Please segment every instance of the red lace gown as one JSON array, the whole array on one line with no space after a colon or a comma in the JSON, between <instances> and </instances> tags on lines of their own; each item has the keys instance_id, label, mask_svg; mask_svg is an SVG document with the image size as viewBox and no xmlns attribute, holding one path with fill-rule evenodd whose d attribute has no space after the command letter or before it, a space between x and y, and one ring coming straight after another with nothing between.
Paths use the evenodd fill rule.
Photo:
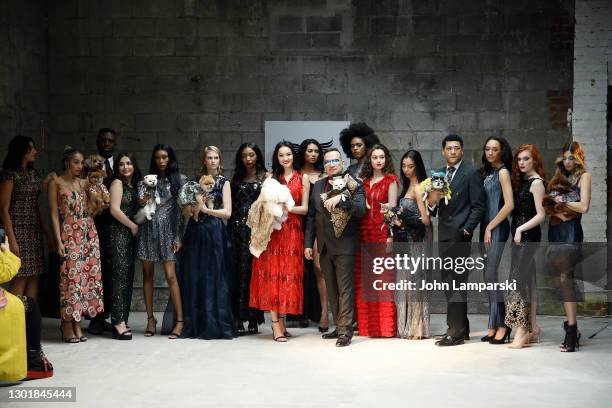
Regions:
<instances>
[{"instance_id":1,"label":"red lace gown","mask_svg":"<svg viewBox=\"0 0 612 408\"><path fill-rule=\"evenodd\" d=\"M364 301L361 275L361 250L356 252L355 265L356 311L359 335L373 337L395 337L397 328L395 301ZM387 203L389 188L392 183L398 183L397 177L393 175L386 175L383 179L370 186L370 178L363 181L368 209L360 224L360 243L370 243L374 242L385 243L387 239L387 229L384 225L384 217L380 211L382 203Z\"/></svg>"},{"instance_id":2,"label":"red lace gown","mask_svg":"<svg viewBox=\"0 0 612 408\"><path fill-rule=\"evenodd\" d=\"M263 310L272 310L284 314L301 314L303 301L303 274L304 270L302 216L297 214L289 213L288 218L279 230L274 230L266 250L257 258L253 257L249 306ZM283 177L280 182L287 185L297 206L301 205L302 193L302 174L295 171L287 184Z\"/></svg>"}]
</instances>

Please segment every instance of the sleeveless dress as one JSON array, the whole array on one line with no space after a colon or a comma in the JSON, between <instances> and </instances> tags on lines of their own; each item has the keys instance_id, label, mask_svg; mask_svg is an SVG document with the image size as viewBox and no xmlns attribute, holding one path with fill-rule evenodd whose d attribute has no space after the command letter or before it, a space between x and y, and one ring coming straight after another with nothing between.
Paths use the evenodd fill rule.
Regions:
<instances>
[{"instance_id":1,"label":"sleeveless dress","mask_svg":"<svg viewBox=\"0 0 612 408\"><path fill-rule=\"evenodd\" d=\"M396 290L395 294L398 334L401 338L409 338L414 337L425 338L429 337L430 307L430 293L423 291ZM404 225L400 227L394 226L394 241L401 243L411 243L407 249L412 256L430 255L433 238L433 231L431 225L425 227L421 221L421 226L415 227ZM396 282L404 280L417 282L417 287L420 287L420 282L428 279L429 271L421 269L415 272L399 269L396 273ZM399 205L402 209L403 218L410 218L414 219L421 218L417 203L413 198L402 197L399 201ZM410 229L418 229L418 234L412 234ZM421 232L424 228L425 234L421 238ZM419 240L415 240L413 236L418 236Z\"/></svg>"},{"instance_id":2,"label":"sleeveless dress","mask_svg":"<svg viewBox=\"0 0 612 408\"><path fill-rule=\"evenodd\" d=\"M356 310L358 327L360 336L381 337L395 337L397 329L395 301L366 301L364 297L364 290L362 286L361 265L361 250L356 251L355 266ZM396 175L386 175L379 181L370 187L370 179L364 180L365 193L368 209L360 224L360 243L386 243L387 237L387 229L384 225L384 217L380 211L382 203L388 203L388 195L390 184L398 182Z\"/></svg>"},{"instance_id":3,"label":"sleeveless dress","mask_svg":"<svg viewBox=\"0 0 612 408\"><path fill-rule=\"evenodd\" d=\"M251 231L246 222L251 205L259 196L263 180L263 176L254 181L240 181L232 183L232 215L228 222L227 229L232 242L235 253L235 264L232 295L233 301L233 314L235 319L242 322L251 321L260 324L264 322L264 315L261 310L249 307L250 288L252 269L252 261L253 257L249 249Z\"/></svg>"},{"instance_id":4,"label":"sleeveless dress","mask_svg":"<svg viewBox=\"0 0 612 408\"><path fill-rule=\"evenodd\" d=\"M128 321L132 295L135 266L135 260L136 254L135 250L136 244L136 240L129 228L124 225L113 217L109 227L109 236L107 252L110 256L110 264L112 267L112 285L113 289L112 294L111 321L113 325ZM139 209L136 189L125 182L122 182L123 190L120 209L131 220Z\"/></svg>"},{"instance_id":5,"label":"sleeveless dress","mask_svg":"<svg viewBox=\"0 0 612 408\"><path fill-rule=\"evenodd\" d=\"M535 257L538 247L537 243L541 241L541 227L537 226L521 233L521 245L512 245L510 281L517 280L517 290L509 293L506 304L505 324L512 328L525 327L530 332L531 328L529 315L530 311L531 293L534 289L536 268ZM530 179L522 179L518 189L515 193L514 198L515 205L512 215L511 233L513 238L517 228L527 222L537 214L535 203L533 195L529 190L533 181L541 178L535 177Z\"/></svg>"},{"instance_id":6,"label":"sleeveless dress","mask_svg":"<svg viewBox=\"0 0 612 408\"><path fill-rule=\"evenodd\" d=\"M19 249L21 262L21 268L15 277L24 277L37 276L43 274L45 270L43 255L43 233L38 208L38 198L42 190L42 180L39 172L33 169L20 169L16 171L8 170L0 171L0 181L13 181L13 187L9 207L9 213L15 236Z\"/></svg>"},{"instance_id":7,"label":"sleeveless dress","mask_svg":"<svg viewBox=\"0 0 612 408\"><path fill-rule=\"evenodd\" d=\"M491 233L491 246L487 253L486 263L484 271L484 278L485 282L498 282L498 270L505 246L507 240L510 232L510 224L508 219L504 219ZM504 204L502 188L499 179L499 173L501 169L494 169L483 179L483 185L485 192L486 206L480 229L480 241L484 242L484 234L486 226L495 218ZM487 293L489 304L489 312L488 329L494 329L504 327L505 309L505 304L503 298L503 294L498 291L488 291Z\"/></svg>"},{"instance_id":8,"label":"sleeveless dress","mask_svg":"<svg viewBox=\"0 0 612 408\"><path fill-rule=\"evenodd\" d=\"M94 317L104 311L103 292L103 287L101 279L100 252L98 237L93 219L89 216L84 193L59 189L58 198L58 205L60 216L60 223L61 239L66 252L66 257L60 266L60 315L63 320L73 320L80 321L83 315Z\"/></svg>"},{"instance_id":9,"label":"sleeveless dress","mask_svg":"<svg viewBox=\"0 0 612 408\"><path fill-rule=\"evenodd\" d=\"M302 226L302 216L297 214L289 213L287 219L280 230L274 230L266 250L257 258L253 258L253 266L250 291L250 298L249 305L258 309L276 311L282 314L301 314L303 301L303 274L304 270L303 253L304 237ZM302 197L302 176L300 172L295 171L287 183L283 176L279 183L287 185L297 206L301 205Z\"/></svg>"},{"instance_id":10,"label":"sleeveless dress","mask_svg":"<svg viewBox=\"0 0 612 408\"><path fill-rule=\"evenodd\" d=\"M234 325L230 295L230 283L233 272L232 247L223 222L220 218L200 213L198 222L191 218L188 223L184 238L184 246L179 256L177 276L181 290L185 324L180 338L222 339L231 339L237 336ZM211 193L214 199L214 209L221 209L223 205L223 187L227 180L224 176L215 176L215 183Z\"/></svg>"},{"instance_id":11,"label":"sleeveless dress","mask_svg":"<svg viewBox=\"0 0 612 408\"><path fill-rule=\"evenodd\" d=\"M175 240L181 241L184 228L184 221L178 204L177 197L172 195L171 190L171 183L166 177L158 178L157 188L161 202L157 206L156 211L151 220L147 220L139 225L137 244L137 258L144 261L160 262L165 261L177 261L177 256L172 250L172 245ZM184 176L181 175L181 186L186 181Z\"/></svg>"},{"instance_id":12,"label":"sleeveless dress","mask_svg":"<svg viewBox=\"0 0 612 408\"><path fill-rule=\"evenodd\" d=\"M572 302L583 301L583 288L579 287L577 283L582 281L580 263L582 257L581 244L584 238L581 222L581 214L574 218L557 223L555 223L551 220L549 224L548 235L547 268L554 281L559 289L559 295L562 301L567 302ZM579 202L580 193L579 178L571 188L575 194Z\"/></svg>"}]
</instances>

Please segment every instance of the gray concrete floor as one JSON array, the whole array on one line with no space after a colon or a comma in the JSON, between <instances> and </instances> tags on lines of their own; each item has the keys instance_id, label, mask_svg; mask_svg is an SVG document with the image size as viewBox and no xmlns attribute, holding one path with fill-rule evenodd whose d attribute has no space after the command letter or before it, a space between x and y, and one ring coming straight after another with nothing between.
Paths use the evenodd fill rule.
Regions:
<instances>
[{"instance_id":1,"label":"gray concrete floor","mask_svg":"<svg viewBox=\"0 0 612 408\"><path fill-rule=\"evenodd\" d=\"M44 349L55 367L55 377L23 384L19 387L48 386L74 386L77 390L77 404L48 403L43 406L116 407L324 407L393 407L397 406L420 407L448 406L453 407L608 407L612 405L612 330L606 330L590 341L586 338L609 319L579 319L579 326L583 334L583 345L578 353L560 353L557 346L562 339L561 318L543 316L538 319L544 333L541 343L519 350L479 342L486 326L486 315L470 315L473 339L465 345L442 349L435 346L433 340L411 341L396 339L374 339L355 337L352 346L342 349L335 348L333 340L322 340L315 327L291 330L295 337L284 345L271 340L269 323L261 328L262 334L231 340L167 340L165 336L143 337L145 313L132 313L130 321L135 334L132 341L119 342L107 337L90 336L89 342L75 345L59 343L58 321L44 319ZM431 331L438 334L445 325L444 315L432 315ZM21 408L40 404L2 403L0 406ZM0 388L0 395L8 391Z\"/></svg>"}]
</instances>

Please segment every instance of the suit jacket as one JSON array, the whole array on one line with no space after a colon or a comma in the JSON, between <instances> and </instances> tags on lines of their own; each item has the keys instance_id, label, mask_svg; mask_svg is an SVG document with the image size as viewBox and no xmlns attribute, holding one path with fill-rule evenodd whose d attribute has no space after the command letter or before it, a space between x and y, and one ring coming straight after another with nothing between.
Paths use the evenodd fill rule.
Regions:
<instances>
[{"instance_id":1,"label":"suit jacket","mask_svg":"<svg viewBox=\"0 0 612 408\"><path fill-rule=\"evenodd\" d=\"M351 218L340 238L335 237L333 225L331 221L331 214L324 208L321 196L325 187L328 183L328 178L326 177L317 181L314 185L310 193L309 209L306 221L304 248L313 248L315 237L317 240L319 253L326 252L331 255L355 255L357 245L359 238L359 228L360 218L366 213L365 196L363 185L358 179L359 186L352 196L350 200L345 201L338 204L338 208L344 209L350 212Z\"/></svg>"},{"instance_id":2,"label":"suit jacket","mask_svg":"<svg viewBox=\"0 0 612 408\"><path fill-rule=\"evenodd\" d=\"M452 196L447 206L442 199L438 206L434 211L433 215L439 217L438 230L438 240L442 242L447 241L454 242L471 241L474 230L481 220L485 210L485 194L481 176L478 170L472 165L463 161L457 170L450 184ZM468 231L469 235L464 234L464 230ZM446 171L445 167L438 171Z\"/></svg>"}]
</instances>

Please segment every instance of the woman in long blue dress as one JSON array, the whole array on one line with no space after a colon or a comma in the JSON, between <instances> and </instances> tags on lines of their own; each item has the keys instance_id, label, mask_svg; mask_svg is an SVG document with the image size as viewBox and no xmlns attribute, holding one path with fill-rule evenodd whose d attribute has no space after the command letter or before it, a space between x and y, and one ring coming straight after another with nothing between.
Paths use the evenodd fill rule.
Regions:
<instances>
[{"instance_id":1,"label":"woman in long blue dress","mask_svg":"<svg viewBox=\"0 0 612 408\"><path fill-rule=\"evenodd\" d=\"M224 177L220 150L214 146L206 146L203 153L201 175L213 175L215 182L211 193L214 204L213 208L208 208L206 202L196 209L200 211L198 222L190 218L184 237L184 247L179 259L179 280L184 308L185 324L181 337L186 338L217 339L231 339L237 336L232 310L230 291L230 280L233 273L233 266L231 244L223 221L230 218L232 208L230 182Z\"/></svg>"},{"instance_id":2,"label":"woman in long blue dress","mask_svg":"<svg viewBox=\"0 0 612 408\"><path fill-rule=\"evenodd\" d=\"M487 252L486 265L484 271L484 281L493 283L498 282L498 269L510 231L510 225L508 218L514 208L514 203L511 178L512 160L512 149L504 137L491 136L485 141L482 158L483 167L481 171L484 178L483 183L486 196L486 209L481 224L480 241L484 243ZM505 305L502 292L494 290L488 292L489 310L488 333L480 341L500 344L509 338L509 328L504 324L505 314Z\"/></svg>"},{"instance_id":3,"label":"woman in long blue dress","mask_svg":"<svg viewBox=\"0 0 612 408\"><path fill-rule=\"evenodd\" d=\"M558 213L551 216L548 234L548 239L551 244L549 255L552 268L558 275L563 303L567 319L564 323L565 337L560 347L561 352L573 352L578 349L580 336L577 327L577 294L575 288L575 267L580 255L580 244L583 240L583 232L581 222L581 215L588 212L591 196L591 174L585 171L585 156L581 145L577 142L571 142L562 147L562 156L556 160L557 167L555 175L549 185L550 195L554 197L556 202L563 202L572 213ZM561 185L569 185L571 190L568 195L554 189Z\"/></svg>"}]
</instances>

